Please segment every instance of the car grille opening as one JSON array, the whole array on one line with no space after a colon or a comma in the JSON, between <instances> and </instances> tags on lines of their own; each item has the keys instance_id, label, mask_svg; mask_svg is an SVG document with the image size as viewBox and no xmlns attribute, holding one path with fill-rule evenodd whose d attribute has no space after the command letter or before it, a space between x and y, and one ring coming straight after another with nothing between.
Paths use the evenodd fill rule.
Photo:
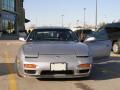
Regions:
<instances>
[{"instance_id":1,"label":"car grille opening","mask_svg":"<svg viewBox=\"0 0 120 90\"><path fill-rule=\"evenodd\" d=\"M36 70L25 70L24 69L25 73L30 74L35 74L36 72Z\"/></svg>"},{"instance_id":2,"label":"car grille opening","mask_svg":"<svg viewBox=\"0 0 120 90\"><path fill-rule=\"evenodd\" d=\"M79 73L88 73L89 71L89 69L84 69L86 70L79 70Z\"/></svg>"},{"instance_id":3,"label":"car grille opening","mask_svg":"<svg viewBox=\"0 0 120 90\"><path fill-rule=\"evenodd\" d=\"M41 72L41 75L50 75L61 74L65 74L69 75L70 73L70 75L75 73L71 70L63 71L53 71L45 70Z\"/></svg>"}]
</instances>

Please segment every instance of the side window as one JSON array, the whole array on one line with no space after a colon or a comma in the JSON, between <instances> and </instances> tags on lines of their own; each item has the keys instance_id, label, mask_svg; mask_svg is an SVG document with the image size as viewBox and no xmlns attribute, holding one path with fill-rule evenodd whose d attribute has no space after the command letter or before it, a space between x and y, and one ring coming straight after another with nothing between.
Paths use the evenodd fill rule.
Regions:
<instances>
[{"instance_id":1,"label":"side window","mask_svg":"<svg viewBox=\"0 0 120 90\"><path fill-rule=\"evenodd\" d=\"M111 39L115 39L120 38L120 28L106 28L107 34L108 32L108 37Z\"/></svg>"}]
</instances>

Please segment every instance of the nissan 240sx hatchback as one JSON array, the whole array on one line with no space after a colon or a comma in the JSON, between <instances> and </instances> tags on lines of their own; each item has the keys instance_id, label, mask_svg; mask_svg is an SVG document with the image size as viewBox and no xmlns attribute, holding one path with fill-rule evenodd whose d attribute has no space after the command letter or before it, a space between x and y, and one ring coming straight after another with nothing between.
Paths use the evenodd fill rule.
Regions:
<instances>
[{"instance_id":1,"label":"nissan 240sx hatchback","mask_svg":"<svg viewBox=\"0 0 120 90\"><path fill-rule=\"evenodd\" d=\"M89 55L89 50L87 45L83 43L79 42L79 41L74 33L70 29L57 27L40 27L42 28L37 28L33 30L27 38L26 40L26 44L23 45L20 49L17 55L16 60L17 71L19 75L23 77L32 76L38 78L68 78L83 77L87 77L90 75L92 67L92 58L90 54Z\"/></svg>"}]
</instances>

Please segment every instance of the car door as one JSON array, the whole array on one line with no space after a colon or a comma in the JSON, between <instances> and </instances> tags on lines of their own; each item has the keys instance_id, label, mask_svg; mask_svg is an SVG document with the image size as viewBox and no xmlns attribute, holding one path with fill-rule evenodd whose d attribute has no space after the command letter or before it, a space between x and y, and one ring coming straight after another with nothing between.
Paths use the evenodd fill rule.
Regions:
<instances>
[{"instance_id":1,"label":"car door","mask_svg":"<svg viewBox=\"0 0 120 90\"><path fill-rule=\"evenodd\" d=\"M93 41L84 42L88 45L88 46L90 50L90 54L95 58L98 58L109 57L110 55L112 44L112 43L108 38L107 34L105 30L101 30L99 31L94 33L93 36L93 37L97 38Z\"/></svg>"}]
</instances>

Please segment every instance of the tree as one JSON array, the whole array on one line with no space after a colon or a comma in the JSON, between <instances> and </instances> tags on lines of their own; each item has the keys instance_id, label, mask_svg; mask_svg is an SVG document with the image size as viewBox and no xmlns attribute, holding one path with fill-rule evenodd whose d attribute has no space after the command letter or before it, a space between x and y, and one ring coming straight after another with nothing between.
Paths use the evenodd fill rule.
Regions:
<instances>
[{"instance_id":1,"label":"tree","mask_svg":"<svg viewBox=\"0 0 120 90\"><path fill-rule=\"evenodd\" d=\"M99 24L98 27L99 28L100 28L106 25L108 23L103 22Z\"/></svg>"}]
</instances>

